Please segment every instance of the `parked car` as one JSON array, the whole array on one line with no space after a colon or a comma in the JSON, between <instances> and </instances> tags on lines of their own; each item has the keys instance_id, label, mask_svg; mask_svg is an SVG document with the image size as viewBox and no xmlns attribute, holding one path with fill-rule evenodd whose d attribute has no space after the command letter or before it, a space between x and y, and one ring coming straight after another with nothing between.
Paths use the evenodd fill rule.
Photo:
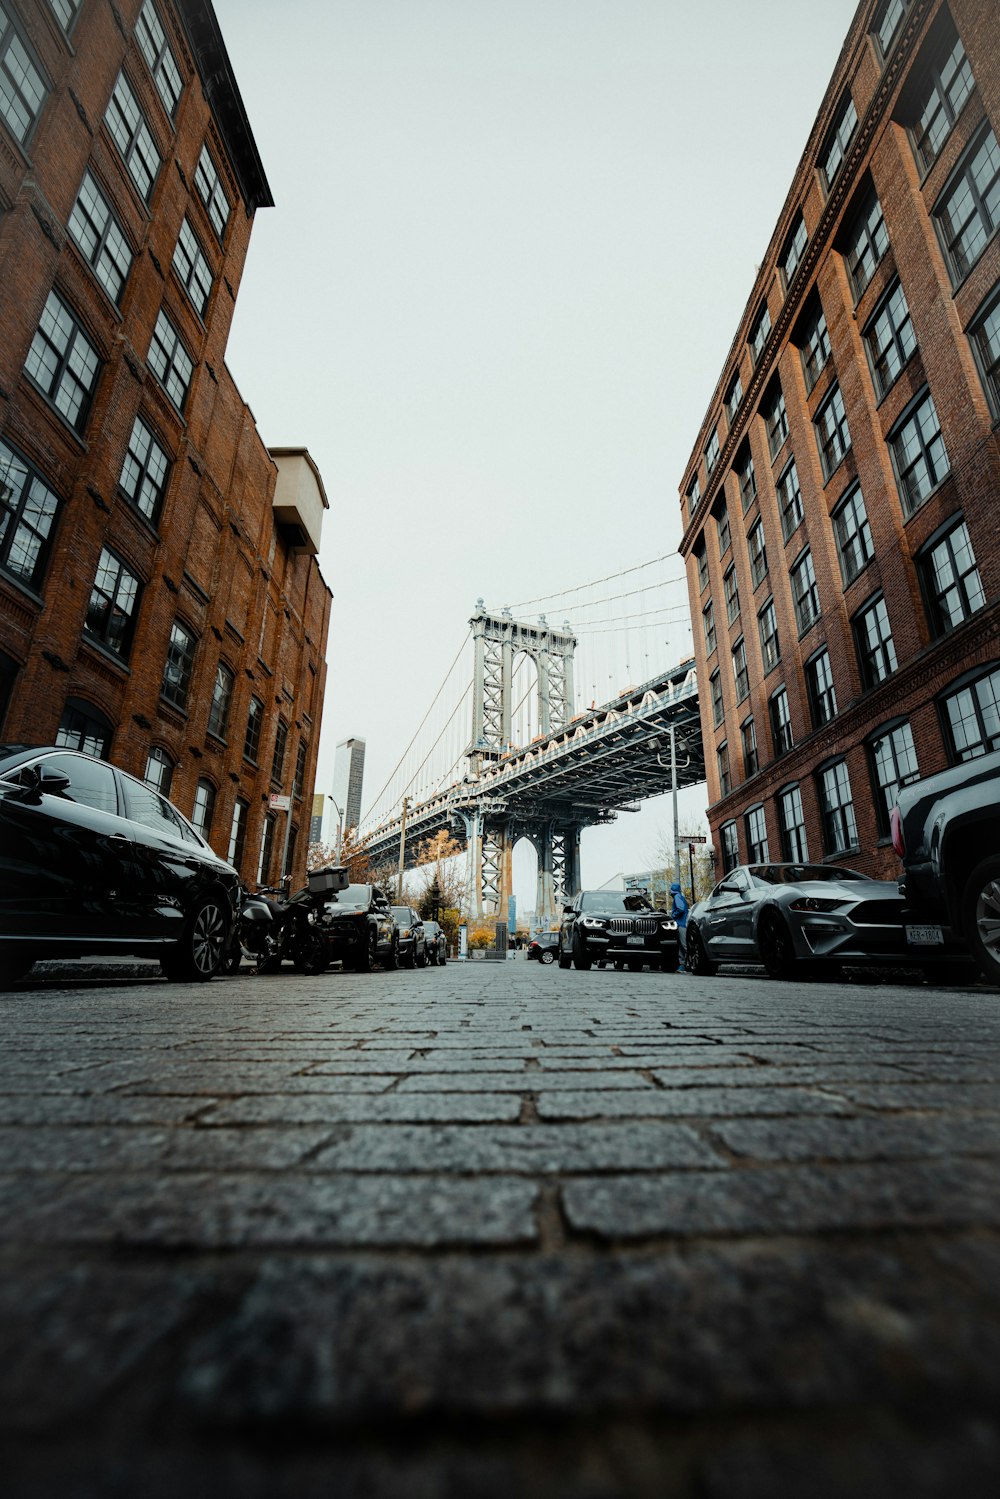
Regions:
<instances>
[{"instance_id":1,"label":"parked car","mask_svg":"<svg viewBox=\"0 0 1000 1499\"><path fill-rule=\"evenodd\" d=\"M398 931L398 959L400 966L411 968L425 966L427 962L427 954L422 920L414 910L407 906L392 906L392 912Z\"/></svg>"},{"instance_id":2,"label":"parked car","mask_svg":"<svg viewBox=\"0 0 1000 1499\"><path fill-rule=\"evenodd\" d=\"M158 957L167 978L180 981L209 980L221 969L241 902L238 871L221 859L171 802L133 776L94 756L61 747L0 746L0 982L14 982L42 958L119 954Z\"/></svg>"},{"instance_id":3,"label":"parked car","mask_svg":"<svg viewBox=\"0 0 1000 1499\"><path fill-rule=\"evenodd\" d=\"M396 969L398 958L398 935L392 909L384 892L377 886L370 884L348 884L346 888L331 895L324 908L320 926L327 936L330 960L340 960L346 968L352 968L359 972L370 972L377 962L389 970Z\"/></svg>"},{"instance_id":4,"label":"parked car","mask_svg":"<svg viewBox=\"0 0 1000 1499\"><path fill-rule=\"evenodd\" d=\"M544 964L552 964L558 955L559 937L559 932L544 932L538 934L529 941L526 952L526 958L536 960Z\"/></svg>"},{"instance_id":5,"label":"parked car","mask_svg":"<svg viewBox=\"0 0 1000 1499\"><path fill-rule=\"evenodd\" d=\"M905 868L898 884L905 903L904 929L913 955L970 953L987 979L1000 984L1000 752L994 752L959 764L901 789L892 818L893 845Z\"/></svg>"},{"instance_id":6,"label":"parked car","mask_svg":"<svg viewBox=\"0 0 1000 1499\"><path fill-rule=\"evenodd\" d=\"M423 923L427 960L433 966L444 966L447 961L447 939L445 933L440 924L435 921L425 919Z\"/></svg>"},{"instance_id":7,"label":"parked car","mask_svg":"<svg viewBox=\"0 0 1000 1499\"><path fill-rule=\"evenodd\" d=\"M722 961L762 962L772 978L788 978L797 973L819 972L842 962L901 966L909 960L903 930L903 901L894 882L875 880L848 868L825 865L777 863L739 866L730 871L709 896L692 907L687 924L687 970L696 974L712 974Z\"/></svg>"},{"instance_id":8,"label":"parked car","mask_svg":"<svg viewBox=\"0 0 1000 1499\"><path fill-rule=\"evenodd\" d=\"M654 909L643 892L580 891L564 909L558 940L558 959L561 968L590 969L594 961L623 961L630 970L638 970L648 963L668 971L676 971L678 960L678 935L676 922Z\"/></svg>"}]
</instances>

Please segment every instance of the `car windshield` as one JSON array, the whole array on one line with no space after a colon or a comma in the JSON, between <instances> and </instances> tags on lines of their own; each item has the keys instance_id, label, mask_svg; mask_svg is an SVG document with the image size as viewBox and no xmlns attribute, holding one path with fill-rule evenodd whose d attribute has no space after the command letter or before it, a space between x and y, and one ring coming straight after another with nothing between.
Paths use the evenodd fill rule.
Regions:
<instances>
[{"instance_id":1,"label":"car windshield","mask_svg":"<svg viewBox=\"0 0 1000 1499\"><path fill-rule=\"evenodd\" d=\"M368 906L371 896L371 887L367 885L352 885L347 886L344 890L336 893L332 898L338 907L364 908Z\"/></svg>"},{"instance_id":2,"label":"car windshield","mask_svg":"<svg viewBox=\"0 0 1000 1499\"><path fill-rule=\"evenodd\" d=\"M607 915L615 915L653 909L648 898L643 892L614 892L597 891L584 893L581 899L581 908L583 912Z\"/></svg>"},{"instance_id":3,"label":"car windshield","mask_svg":"<svg viewBox=\"0 0 1000 1499\"><path fill-rule=\"evenodd\" d=\"M784 865L754 866L747 871L755 882L770 884L814 882L835 882L862 881L867 878L856 871L840 867L807 864L803 865L786 864Z\"/></svg>"},{"instance_id":4,"label":"car windshield","mask_svg":"<svg viewBox=\"0 0 1000 1499\"><path fill-rule=\"evenodd\" d=\"M408 908L393 906L392 913L398 925L403 926L409 926L412 922L412 918L411 913Z\"/></svg>"}]
</instances>

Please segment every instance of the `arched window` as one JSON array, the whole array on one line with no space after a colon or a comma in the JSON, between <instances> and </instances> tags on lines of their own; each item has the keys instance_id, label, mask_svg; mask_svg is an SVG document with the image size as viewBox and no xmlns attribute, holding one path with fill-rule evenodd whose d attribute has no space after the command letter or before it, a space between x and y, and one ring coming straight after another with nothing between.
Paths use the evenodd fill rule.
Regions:
<instances>
[{"instance_id":1,"label":"arched window","mask_svg":"<svg viewBox=\"0 0 1000 1499\"><path fill-rule=\"evenodd\" d=\"M201 778L197 784L191 822L204 839L209 840L216 796L216 790L211 781Z\"/></svg>"},{"instance_id":2,"label":"arched window","mask_svg":"<svg viewBox=\"0 0 1000 1499\"><path fill-rule=\"evenodd\" d=\"M169 797L174 764L171 758L164 749L158 746L152 746L149 752L144 778L146 784L156 790L164 797Z\"/></svg>"},{"instance_id":3,"label":"arched window","mask_svg":"<svg viewBox=\"0 0 1000 1499\"><path fill-rule=\"evenodd\" d=\"M108 759L114 727L109 719L89 702L71 697L67 699L60 724L55 739L55 744L86 752L103 759Z\"/></svg>"}]
</instances>

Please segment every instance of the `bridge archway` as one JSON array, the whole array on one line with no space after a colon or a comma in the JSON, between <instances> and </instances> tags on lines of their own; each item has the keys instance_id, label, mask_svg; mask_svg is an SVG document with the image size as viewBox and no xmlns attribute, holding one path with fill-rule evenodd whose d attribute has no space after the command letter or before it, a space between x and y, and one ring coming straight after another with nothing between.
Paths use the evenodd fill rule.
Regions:
<instances>
[{"instance_id":1,"label":"bridge archway","mask_svg":"<svg viewBox=\"0 0 1000 1499\"><path fill-rule=\"evenodd\" d=\"M539 889L539 879L542 862L536 840L531 834L521 831L515 837L512 848L512 878L513 892L517 901L517 911L519 920L528 912L532 912L537 921Z\"/></svg>"}]
</instances>

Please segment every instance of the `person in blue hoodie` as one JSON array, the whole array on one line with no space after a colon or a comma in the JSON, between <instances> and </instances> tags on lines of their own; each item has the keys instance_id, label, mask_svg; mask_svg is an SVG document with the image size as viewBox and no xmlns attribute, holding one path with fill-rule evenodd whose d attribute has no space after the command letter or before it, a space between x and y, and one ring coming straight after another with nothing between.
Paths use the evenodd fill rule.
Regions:
<instances>
[{"instance_id":1,"label":"person in blue hoodie","mask_svg":"<svg viewBox=\"0 0 1000 1499\"><path fill-rule=\"evenodd\" d=\"M672 900L671 917L677 922L679 946L678 953L678 972L685 972L686 948L686 925L689 906L678 881L673 881L670 887Z\"/></svg>"}]
</instances>

